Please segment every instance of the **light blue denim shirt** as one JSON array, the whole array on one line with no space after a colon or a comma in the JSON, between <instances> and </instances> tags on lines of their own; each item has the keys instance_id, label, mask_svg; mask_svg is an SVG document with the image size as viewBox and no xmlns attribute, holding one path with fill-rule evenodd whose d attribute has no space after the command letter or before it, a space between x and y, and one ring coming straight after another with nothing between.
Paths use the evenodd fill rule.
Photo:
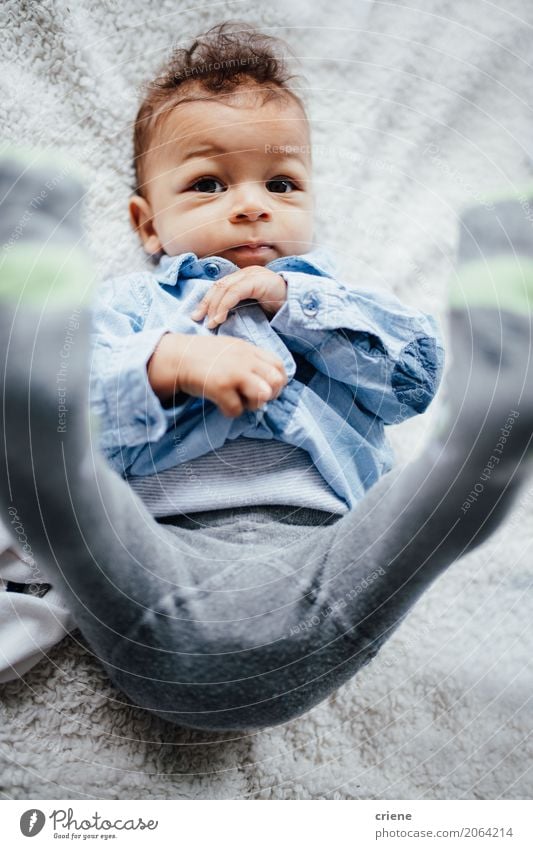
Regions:
<instances>
[{"instance_id":1,"label":"light blue denim shirt","mask_svg":"<svg viewBox=\"0 0 533 849\"><path fill-rule=\"evenodd\" d=\"M214 281L238 269L231 261L216 256L200 259L193 253L162 257L156 269L107 279L98 290L93 312L91 407L99 422L99 445L113 467L125 477L151 475L220 448L226 441L242 436L257 439L276 439L306 450L324 479L351 508L392 464L393 456L383 425L395 424L425 410L434 396L442 376L444 353L437 322L432 316L406 307L395 296L338 282L331 253L315 248L305 255L277 258L266 265L287 281L287 302L270 320L256 301L247 298L231 311L226 321L212 330L189 317ZM148 382L146 365L162 335L167 331L203 335L232 335L273 351L282 359L289 381L277 398L267 403L263 411L245 412L237 418L226 418L212 401L189 396L179 405L164 408Z\"/></svg>"}]
</instances>

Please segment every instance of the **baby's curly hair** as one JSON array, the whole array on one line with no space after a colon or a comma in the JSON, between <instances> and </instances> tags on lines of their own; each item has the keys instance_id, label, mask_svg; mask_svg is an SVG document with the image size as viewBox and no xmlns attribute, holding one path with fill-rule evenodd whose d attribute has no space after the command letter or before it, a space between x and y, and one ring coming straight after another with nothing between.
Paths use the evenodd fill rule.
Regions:
<instances>
[{"instance_id":1,"label":"baby's curly hair","mask_svg":"<svg viewBox=\"0 0 533 849\"><path fill-rule=\"evenodd\" d=\"M305 104L289 85L289 81L296 79L296 75L290 72L286 56L291 51L282 39L265 34L246 22L226 21L214 26L194 40L190 48L177 48L155 78L143 86L143 98L134 123L134 148L135 192L143 196L145 160L155 133L173 107L180 103L202 99L198 87L209 95L224 97L251 83L259 85L264 104L271 99L290 98L298 104L306 116Z\"/></svg>"}]
</instances>

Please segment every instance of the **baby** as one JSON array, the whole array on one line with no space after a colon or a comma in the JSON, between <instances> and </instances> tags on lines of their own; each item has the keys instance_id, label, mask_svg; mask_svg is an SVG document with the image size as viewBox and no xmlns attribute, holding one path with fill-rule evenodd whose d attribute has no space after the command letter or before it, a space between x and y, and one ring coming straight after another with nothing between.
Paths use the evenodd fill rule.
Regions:
<instances>
[{"instance_id":1,"label":"baby","mask_svg":"<svg viewBox=\"0 0 533 849\"><path fill-rule=\"evenodd\" d=\"M442 373L443 352L434 319L402 305L394 296L348 286L336 280L334 257L314 245L314 209L309 125L301 99L288 86L288 75L278 42L245 25L227 23L213 28L188 50L178 50L160 76L148 86L135 123L136 191L129 203L130 217L147 253L159 263L153 273L127 275L104 283L96 312L92 402L101 422L101 445L115 469L125 475L156 517L247 504L292 504L341 514L349 510L391 465L392 456L382 428L424 411L433 397ZM228 473L237 464L241 486ZM189 485L201 479L201 488Z\"/></svg>"},{"instance_id":2,"label":"baby","mask_svg":"<svg viewBox=\"0 0 533 849\"><path fill-rule=\"evenodd\" d=\"M57 183L19 233L18 223L58 170L48 158L12 151L0 158L0 365L3 376L3 449L0 453L0 509L12 535L31 543L29 575L0 562L0 648L12 673L35 662L35 646L49 647L54 606L45 606L50 585L57 590L94 655L133 703L177 725L213 730L254 730L290 721L322 701L372 659L436 577L495 530L530 472L533 414L531 231L520 196L464 212L449 320L457 367L448 374L446 414L419 457L406 467L384 475L391 462L383 427L424 411L434 394L442 371L442 350L432 318L402 306L398 299L340 283L331 256L313 246L307 121L274 51L275 43L249 28L223 25L175 57L166 73L150 87L136 123L137 190L129 209L155 269L106 281L92 312L82 301L92 275L90 260L81 250L80 206L85 188L70 175ZM26 637L24 657L19 648L20 635L37 612L41 626ZM89 379L98 428L88 426ZM68 369L57 371L68 338ZM110 462L92 448L93 433ZM26 592L30 576L38 593ZM90 326L95 347L89 359Z\"/></svg>"}]
</instances>

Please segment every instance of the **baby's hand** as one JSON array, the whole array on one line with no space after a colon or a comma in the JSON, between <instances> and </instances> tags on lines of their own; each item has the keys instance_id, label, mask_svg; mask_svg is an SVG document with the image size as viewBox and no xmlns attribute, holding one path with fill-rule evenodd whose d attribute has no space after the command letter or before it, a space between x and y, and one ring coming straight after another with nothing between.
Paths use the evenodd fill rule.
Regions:
<instances>
[{"instance_id":1,"label":"baby's hand","mask_svg":"<svg viewBox=\"0 0 533 849\"><path fill-rule=\"evenodd\" d=\"M179 392L198 397L207 398L215 403L226 417L238 417L245 410L255 411L271 400L278 397L288 380L282 360L270 350L264 349L246 341L230 336L184 334L168 332L164 334L147 364L148 378L154 391L161 401L168 402Z\"/></svg>"},{"instance_id":2,"label":"baby's hand","mask_svg":"<svg viewBox=\"0 0 533 849\"><path fill-rule=\"evenodd\" d=\"M267 316L271 317L280 309L287 297L287 286L285 280L278 274L262 266L249 266L223 277L213 285L191 315L194 320L201 320L208 313L208 319L207 328L212 329L226 320L229 310L234 307L241 301L249 298L256 299Z\"/></svg>"}]
</instances>

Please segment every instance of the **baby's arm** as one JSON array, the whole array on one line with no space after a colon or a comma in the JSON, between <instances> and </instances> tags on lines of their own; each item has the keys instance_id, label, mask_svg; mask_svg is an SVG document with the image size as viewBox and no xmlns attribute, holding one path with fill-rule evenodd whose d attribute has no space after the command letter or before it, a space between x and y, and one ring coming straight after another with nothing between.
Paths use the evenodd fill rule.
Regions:
<instances>
[{"instance_id":1,"label":"baby's arm","mask_svg":"<svg viewBox=\"0 0 533 849\"><path fill-rule=\"evenodd\" d=\"M172 326L162 324L145 329L138 318L150 305L137 303L134 293L135 289L122 278L103 285L93 313L90 406L98 422L99 447L119 472L126 473L147 444L158 442L169 429L191 417L205 415L196 398L212 400L226 416L238 416L246 409L256 409L279 393L287 381L283 364L278 356L246 341L228 336L198 335L191 333L191 320L178 314L172 316ZM144 289L143 298L150 297ZM182 326L184 332L175 332Z\"/></svg>"},{"instance_id":2,"label":"baby's arm","mask_svg":"<svg viewBox=\"0 0 533 849\"><path fill-rule=\"evenodd\" d=\"M299 272L282 272L287 284L287 301L269 323L282 337L289 349L303 355L320 372L351 387L356 401L388 424L397 423L424 411L434 397L442 376L444 352L437 323L433 317L404 305L393 295L375 291L357 289L330 278Z\"/></svg>"},{"instance_id":3,"label":"baby's arm","mask_svg":"<svg viewBox=\"0 0 533 849\"><path fill-rule=\"evenodd\" d=\"M99 446L110 460L119 448L134 449L159 439L173 422L186 414L194 399L182 396L176 404L164 407L148 381L147 365L162 337L174 329L166 325L142 329L137 327L133 316L139 312L132 303L130 312L122 296L119 302L121 307L114 306L111 288L99 299L93 312L92 340L92 353L90 371L90 403L92 412L98 420ZM127 466L127 450L123 460Z\"/></svg>"}]
</instances>

